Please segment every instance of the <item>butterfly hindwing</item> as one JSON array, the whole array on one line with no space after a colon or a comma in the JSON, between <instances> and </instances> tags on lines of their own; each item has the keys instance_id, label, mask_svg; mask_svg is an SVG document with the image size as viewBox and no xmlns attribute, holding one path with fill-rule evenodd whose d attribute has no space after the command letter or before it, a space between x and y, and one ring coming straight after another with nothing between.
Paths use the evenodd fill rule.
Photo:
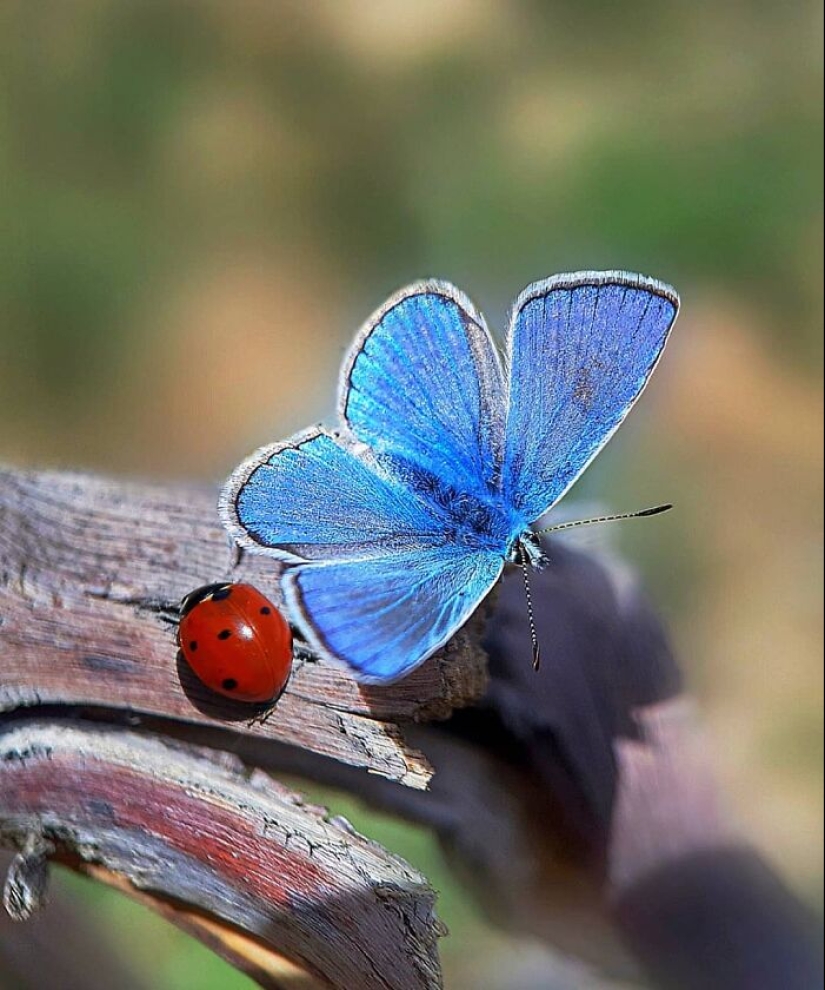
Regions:
<instances>
[{"instance_id":1,"label":"butterfly hindwing","mask_svg":"<svg viewBox=\"0 0 825 990\"><path fill-rule=\"evenodd\" d=\"M408 673L443 645L470 616L500 576L504 561L499 555L441 544L363 561L310 564L289 570L284 578L284 592L289 611L315 649L322 655L344 661L355 670L359 681L384 684Z\"/></svg>"},{"instance_id":2,"label":"butterfly hindwing","mask_svg":"<svg viewBox=\"0 0 825 990\"><path fill-rule=\"evenodd\" d=\"M678 295L667 285L641 276L618 272L584 273L558 276L528 287L516 301L510 323L508 344L510 379L501 491L505 500L530 522L539 517L565 493L618 427L644 387L661 354L678 309Z\"/></svg>"},{"instance_id":3,"label":"butterfly hindwing","mask_svg":"<svg viewBox=\"0 0 825 990\"><path fill-rule=\"evenodd\" d=\"M414 284L396 294L368 321L357 338L342 371L339 412L349 430L413 488L419 473L471 495L491 481L500 452L504 406L500 362L484 321L466 297L448 283L431 281Z\"/></svg>"}]
</instances>

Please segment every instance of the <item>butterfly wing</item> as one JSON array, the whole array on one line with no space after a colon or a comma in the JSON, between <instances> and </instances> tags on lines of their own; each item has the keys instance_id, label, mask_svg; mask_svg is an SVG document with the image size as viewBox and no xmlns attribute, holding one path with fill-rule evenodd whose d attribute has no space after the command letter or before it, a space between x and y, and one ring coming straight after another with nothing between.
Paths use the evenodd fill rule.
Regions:
<instances>
[{"instance_id":1,"label":"butterfly wing","mask_svg":"<svg viewBox=\"0 0 825 990\"><path fill-rule=\"evenodd\" d=\"M346 661L357 673L358 680L368 683L387 683L405 675L439 649L465 622L498 579L504 563L501 555L442 544L355 562L347 561L306 565L289 570L284 578L284 593L290 613L316 651L325 656Z\"/></svg>"},{"instance_id":2,"label":"butterfly wing","mask_svg":"<svg viewBox=\"0 0 825 990\"><path fill-rule=\"evenodd\" d=\"M508 338L510 377L501 489L505 500L530 522L539 517L567 491L619 426L645 386L661 354L678 310L679 299L673 288L652 279L621 272L588 272L557 276L528 287L516 301L511 318Z\"/></svg>"},{"instance_id":3,"label":"butterfly wing","mask_svg":"<svg viewBox=\"0 0 825 990\"><path fill-rule=\"evenodd\" d=\"M485 491L492 481L500 455L504 411L502 377L498 356L482 317L463 294L446 282L429 281L414 284L396 294L370 318L356 339L342 370L338 413L354 437L368 445L378 458L413 488L427 487L427 479L468 494Z\"/></svg>"},{"instance_id":4,"label":"butterfly wing","mask_svg":"<svg viewBox=\"0 0 825 990\"><path fill-rule=\"evenodd\" d=\"M224 525L239 545L287 562L364 558L419 546L422 541L443 539L443 526L411 492L344 447L333 436L315 428L276 445L261 448L237 468L222 491L219 506Z\"/></svg>"}]
</instances>

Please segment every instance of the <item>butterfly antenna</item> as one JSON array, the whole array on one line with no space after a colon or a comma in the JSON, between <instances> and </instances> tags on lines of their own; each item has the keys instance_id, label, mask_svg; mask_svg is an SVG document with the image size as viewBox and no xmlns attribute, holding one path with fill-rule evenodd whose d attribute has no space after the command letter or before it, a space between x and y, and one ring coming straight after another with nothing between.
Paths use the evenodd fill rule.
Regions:
<instances>
[{"instance_id":1,"label":"butterfly antenna","mask_svg":"<svg viewBox=\"0 0 825 990\"><path fill-rule=\"evenodd\" d=\"M531 590L529 580L529 575L528 560L526 552L523 547L520 547L520 562L524 583L532 648L532 663L534 671L538 671L540 667L540 650L535 621Z\"/></svg>"},{"instance_id":2,"label":"butterfly antenna","mask_svg":"<svg viewBox=\"0 0 825 990\"><path fill-rule=\"evenodd\" d=\"M536 534L548 534L582 526L600 523L652 516L668 511L673 508L673 504L662 504L632 512L610 515L562 523L536 531Z\"/></svg>"}]
</instances>

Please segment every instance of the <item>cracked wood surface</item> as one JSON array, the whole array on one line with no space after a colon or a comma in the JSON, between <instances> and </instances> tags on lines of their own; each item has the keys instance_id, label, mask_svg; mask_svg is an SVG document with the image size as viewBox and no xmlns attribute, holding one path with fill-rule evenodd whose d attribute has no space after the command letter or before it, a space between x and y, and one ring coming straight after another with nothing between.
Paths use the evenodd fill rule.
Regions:
<instances>
[{"instance_id":1,"label":"cracked wood surface","mask_svg":"<svg viewBox=\"0 0 825 990\"><path fill-rule=\"evenodd\" d=\"M424 755L406 744L397 723L447 717L453 709L470 703L481 694L485 681L484 657L477 647L480 620L470 623L442 651L398 684L383 688L360 686L348 672L302 652L296 660L293 675L273 715L263 724L249 725L249 708L216 697L198 682L177 655L175 623L164 613L195 587L219 580L248 580L279 603L278 565L270 559L237 554L219 524L213 489L130 484L72 473L0 471L0 647L3 657L0 712L41 705L73 705L164 717L205 726L228 726L239 733L289 744L362 768L414 788L426 788L432 772Z\"/></svg>"},{"instance_id":2,"label":"cracked wood surface","mask_svg":"<svg viewBox=\"0 0 825 990\"><path fill-rule=\"evenodd\" d=\"M54 858L134 895L209 945L264 986L279 987L285 957L338 990L433 990L441 985L436 940L441 930L433 914L434 894L426 880L404 862L358 834L343 821L331 820L258 770L250 775L240 762L228 756L167 743L126 729L93 727L80 721L13 719L0 726L0 843L32 848L47 849Z\"/></svg>"}]
</instances>

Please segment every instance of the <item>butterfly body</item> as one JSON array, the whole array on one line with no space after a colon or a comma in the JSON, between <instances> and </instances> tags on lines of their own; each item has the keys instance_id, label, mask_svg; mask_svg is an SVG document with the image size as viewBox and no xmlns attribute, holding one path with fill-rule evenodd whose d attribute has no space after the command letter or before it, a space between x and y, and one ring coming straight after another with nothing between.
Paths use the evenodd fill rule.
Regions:
<instances>
[{"instance_id":1,"label":"butterfly body","mask_svg":"<svg viewBox=\"0 0 825 990\"><path fill-rule=\"evenodd\" d=\"M618 271L557 276L530 286L515 300L503 362L482 318L467 297L446 282L419 282L394 295L373 315L356 338L342 371L339 401L340 428L335 434L317 428L257 451L233 473L220 500L223 522L240 545L284 561L283 592L292 619L320 654L348 663L363 682L385 683L406 674L446 642L485 597L507 563L543 566L546 558L530 526L563 496L619 425L648 380L663 348L679 304L674 290L654 280Z\"/></svg>"},{"instance_id":2,"label":"butterfly body","mask_svg":"<svg viewBox=\"0 0 825 990\"><path fill-rule=\"evenodd\" d=\"M507 563L519 565L527 563L537 570L542 570L548 565L549 560L543 549L539 537L529 528L523 531L511 544L505 558Z\"/></svg>"}]
</instances>

